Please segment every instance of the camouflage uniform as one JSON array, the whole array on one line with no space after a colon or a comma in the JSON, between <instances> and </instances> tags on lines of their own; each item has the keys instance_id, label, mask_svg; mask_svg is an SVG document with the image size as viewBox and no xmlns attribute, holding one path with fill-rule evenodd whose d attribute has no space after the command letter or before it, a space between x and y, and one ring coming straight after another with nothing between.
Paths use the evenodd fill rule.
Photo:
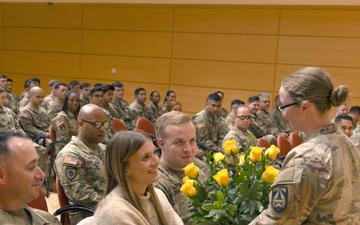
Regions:
<instances>
[{"instance_id":1,"label":"camouflage uniform","mask_svg":"<svg viewBox=\"0 0 360 225\"><path fill-rule=\"evenodd\" d=\"M162 114L161 108L157 105L156 105L152 102L151 102L146 106L147 108L149 119L153 124L155 128L156 125L156 121L158 117L159 118Z\"/></svg>"},{"instance_id":2,"label":"camouflage uniform","mask_svg":"<svg viewBox=\"0 0 360 225\"><path fill-rule=\"evenodd\" d=\"M257 113L257 121L259 125L260 126L264 126L268 128L268 133L266 134L271 134L275 136L276 137L279 135L280 131L279 127L277 125L273 119L273 118L270 113L264 110L260 109L259 109Z\"/></svg>"},{"instance_id":3,"label":"camouflage uniform","mask_svg":"<svg viewBox=\"0 0 360 225\"><path fill-rule=\"evenodd\" d=\"M23 91L20 95L19 99L22 100L24 98L28 97L28 93L25 91L27 90Z\"/></svg>"},{"instance_id":4,"label":"camouflage uniform","mask_svg":"<svg viewBox=\"0 0 360 225\"><path fill-rule=\"evenodd\" d=\"M140 117L143 117L149 119L148 112L146 105L135 100L134 102L129 105L129 110L130 108L133 118L133 120L137 121Z\"/></svg>"},{"instance_id":5,"label":"camouflage uniform","mask_svg":"<svg viewBox=\"0 0 360 225\"><path fill-rule=\"evenodd\" d=\"M356 128L353 130L353 134L359 134L360 132L360 124L357 124Z\"/></svg>"},{"instance_id":6,"label":"camouflage uniform","mask_svg":"<svg viewBox=\"0 0 360 225\"><path fill-rule=\"evenodd\" d=\"M229 114L227 110L224 108L222 108L220 115L221 117L225 119Z\"/></svg>"},{"instance_id":7,"label":"camouflage uniform","mask_svg":"<svg viewBox=\"0 0 360 225\"><path fill-rule=\"evenodd\" d=\"M168 102L167 100L166 103L165 101L161 107L160 107L162 114L164 114L168 112L167 110Z\"/></svg>"},{"instance_id":8,"label":"camouflage uniform","mask_svg":"<svg viewBox=\"0 0 360 225\"><path fill-rule=\"evenodd\" d=\"M118 113L120 113L115 107L112 103L107 103L109 104L105 104L104 103L103 108L107 110L113 118L116 118L121 119L121 115Z\"/></svg>"},{"instance_id":9,"label":"camouflage uniform","mask_svg":"<svg viewBox=\"0 0 360 225\"><path fill-rule=\"evenodd\" d=\"M106 133L105 142L111 139L112 137L116 132L114 128L114 126L112 120L113 119L109 112L109 111L105 110L107 109L102 108L107 118L108 123L109 121L109 126L110 127L106 128Z\"/></svg>"},{"instance_id":10,"label":"camouflage uniform","mask_svg":"<svg viewBox=\"0 0 360 225\"><path fill-rule=\"evenodd\" d=\"M228 129L225 123L223 118L219 116L213 116L208 113L206 109L204 109L193 117L194 124L196 129L197 142L203 146L208 150L216 152L223 152L222 145L223 139L228 131Z\"/></svg>"},{"instance_id":11,"label":"camouflage uniform","mask_svg":"<svg viewBox=\"0 0 360 225\"><path fill-rule=\"evenodd\" d=\"M17 117L15 113L10 109L9 108L0 106L0 131L7 131L18 132L23 134L26 135L24 131L21 128L18 123Z\"/></svg>"},{"instance_id":12,"label":"camouflage uniform","mask_svg":"<svg viewBox=\"0 0 360 225\"><path fill-rule=\"evenodd\" d=\"M90 149L81 141L77 137L73 136L70 141L59 153L55 160L55 171L63 188L66 195L72 204L87 205L91 205L95 207L99 202L103 198L106 184L105 179L105 168L104 163L105 145L99 143L96 149ZM86 216L84 213L75 213L71 215L72 224L75 224Z\"/></svg>"},{"instance_id":13,"label":"camouflage uniform","mask_svg":"<svg viewBox=\"0 0 360 225\"><path fill-rule=\"evenodd\" d=\"M357 146L360 150L360 133L355 133L351 136L350 140L355 144L356 148Z\"/></svg>"},{"instance_id":14,"label":"camouflage uniform","mask_svg":"<svg viewBox=\"0 0 360 225\"><path fill-rule=\"evenodd\" d=\"M230 129L235 125L235 121L234 116L233 116L230 114L228 114L226 118L224 120L228 128L229 129Z\"/></svg>"},{"instance_id":15,"label":"camouflage uniform","mask_svg":"<svg viewBox=\"0 0 360 225\"><path fill-rule=\"evenodd\" d=\"M89 100L84 97L83 95L80 95L80 108L87 104L89 104Z\"/></svg>"},{"instance_id":16,"label":"camouflage uniform","mask_svg":"<svg viewBox=\"0 0 360 225\"><path fill-rule=\"evenodd\" d=\"M121 118L124 122L129 130L130 130L134 129L136 125L136 121L134 121L131 111L129 108L128 103L124 100L113 100L113 102L112 102L115 108L120 112Z\"/></svg>"},{"instance_id":17,"label":"camouflage uniform","mask_svg":"<svg viewBox=\"0 0 360 225\"><path fill-rule=\"evenodd\" d=\"M248 128L251 133L255 135L256 138L264 138L272 144L277 145L277 139L274 135L268 134L270 132L267 126L266 126L262 124L260 125L258 122L259 119L258 118L257 114L251 113L251 122L249 128Z\"/></svg>"},{"instance_id":18,"label":"camouflage uniform","mask_svg":"<svg viewBox=\"0 0 360 225\"><path fill-rule=\"evenodd\" d=\"M23 210L22 212L17 214L8 212L1 209L0 210L0 224L7 225L25 225L29 224L36 225L61 225L60 221L49 213L48 212L37 209L31 208L29 206L25 205ZM27 217L21 214L26 214L29 216Z\"/></svg>"},{"instance_id":19,"label":"camouflage uniform","mask_svg":"<svg viewBox=\"0 0 360 225\"><path fill-rule=\"evenodd\" d=\"M16 115L18 113L18 109L17 104L18 104L18 100L15 94L7 92L7 101L5 105L4 106L11 109Z\"/></svg>"},{"instance_id":20,"label":"camouflage uniform","mask_svg":"<svg viewBox=\"0 0 360 225\"><path fill-rule=\"evenodd\" d=\"M72 136L77 136L78 132L78 122L76 117L74 114L67 110L66 112L62 111L61 112L57 114L57 116L52 119L51 123L53 128L56 133L56 141L63 141L56 144L56 148L58 152L59 151L69 142L70 142Z\"/></svg>"},{"instance_id":21,"label":"camouflage uniform","mask_svg":"<svg viewBox=\"0 0 360 225\"><path fill-rule=\"evenodd\" d=\"M282 115L281 111L276 107L274 107L271 112L273 119L280 130L280 132L287 133L289 136L292 131L291 126L287 119L284 117Z\"/></svg>"},{"instance_id":22,"label":"camouflage uniform","mask_svg":"<svg viewBox=\"0 0 360 225\"><path fill-rule=\"evenodd\" d=\"M57 113L61 112L63 107L63 103L60 103L57 98L55 101L51 101L47 104L49 104L47 109L47 113L49 118L49 120L51 120L55 117Z\"/></svg>"},{"instance_id":23,"label":"camouflage uniform","mask_svg":"<svg viewBox=\"0 0 360 225\"><path fill-rule=\"evenodd\" d=\"M248 130L246 131L248 132L244 132L233 127L230 130L226 135L224 138L223 143L223 145L226 141L234 139L236 142L237 146L240 151L245 152L248 150L249 144L251 145L249 146L259 146L259 144L255 136ZM250 143L250 138L252 138L252 140Z\"/></svg>"},{"instance_id":24,"label":"camouflage uniform","mask_svg":"<svg viewBox=\"0 0 360 225\"><path fill-rule=\"evenodd\" d=\"M345 224L358 224L360 220L360 194L359 190L360 182L360 153L347 137L341 132L336 130L335 124L330 124L315 131L307 141L291 150L285 159L282 170L279 174L275 182L272 186L272 190L269 196L270 200L269 207L260 214L251 224Z\"/></svg>"},{"instance_id":25,"label":"camouflage uniform","mask_svg":"<svg viewBox=\"0 0 360 225\"><path fill-rule=\"evenodd\" d=\"M52 102L56 101L56 97L51 93L51 94L46 96L43 100L42 104L41 105L43 108L47 110L49 106L49 103Z\"/></svg>"},{"instance_id":26,"label":"camouflage uniform","mask_svg":"<svg viewBox=\"0 0 360 225\"><path fill-rule=\"evenodd\" d=\"M19 119L22 127L26 132L26 130L37 133L39 135L45 138L46 143L46 146L48 146L50 142L49 125L50 125L48 117L45 109L39 106L37 109L33 109L29 103L28 105L24 107L20 112ZM36 137L30 133L26 133L34 140L32 141L37 142ZM38 144L42 144L44 143L40 143Z\"/></svg>"},{"instance_id":27,"label":"camouflage uniform","mask_svg":"<svg viewBox=\"0 0 360 225\"><path fill-rule=\"evenodd\" d=\"M185 175L184 171L176 171L171 169L167 167L162 163L160 163L158 168L160 175L160 179L154 185L161 190L165 195L175 211L179 215L183 221L185 225L192 225L190 214L188 210L189 204L189 198L184 195L180 190L183 183L182 179ZM198 178L200 182L204 185L206 184L207 177L204 172L200 169L200 172ZM199 168L202 167L197 165L203 164L203 162L195 158L194 162Z\"/></svg>"},{"instance_id":28,"label":"camouflage uniform","mask_svg":"<svg viewBox=\"0 0 360 225\"><path fill-rule=\"evenodd\" d=\"M18 102L18 107L17 107L19 112L26 106L30 103L30 98L27 96L25 97Z\"/></svg>"}]
</instances>

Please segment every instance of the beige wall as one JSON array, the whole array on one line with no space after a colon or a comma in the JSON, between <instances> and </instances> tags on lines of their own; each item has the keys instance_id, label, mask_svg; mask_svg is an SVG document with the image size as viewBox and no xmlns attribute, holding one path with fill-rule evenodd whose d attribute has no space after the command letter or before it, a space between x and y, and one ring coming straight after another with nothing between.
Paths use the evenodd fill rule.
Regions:
<instances>
[{"instance_id":1,"label":"beige wall","mask_svg":"<svg viewBox=\"0 0 360 225\"><path fill-rule=\"evenodd\" d=\"M301 67L310 65L323 67L331 73L336 84L347 84L350 88L352 97L348 105L360 105L360 25L360 7L346 7L244 6L146 5L106 4L57 4L51 5L35 3L0 3L0 70L15 81L14 92L20 94L25 79L31 77L41 78L43 88L47 91L47 82L55 77L67 83L73 79L95 83L110 83L118 80L125 84L126 93L125 98L132 103L134 89L141 86L145 88L149 95L152 90L159 90L163 97L168 89L175 90L184 110L192 115L203 108L206 96L219 89L225 93L224 107L228 108L231 100L237 98L245 100L251 95L256 95L260 92L268 92L273 96L277 93L281 80L291 72ZM116 68L116 74L111 73L111 68Z\"/></svg>"}]
</instances>

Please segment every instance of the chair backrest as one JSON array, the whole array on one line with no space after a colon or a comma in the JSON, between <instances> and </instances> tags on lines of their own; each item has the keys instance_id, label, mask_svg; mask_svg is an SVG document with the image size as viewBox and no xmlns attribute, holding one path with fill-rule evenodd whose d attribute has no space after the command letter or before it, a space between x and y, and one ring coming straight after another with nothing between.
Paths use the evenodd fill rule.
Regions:
<instances>
[{"instance_id":1,"label":"chair backrest","mask_svg":"<svg viewBox=\"0 0 360 225\"><path fill-rule=\"evenodd\" d=\"M271 146L270 142L263 138L259 138L258 140L260 147L269 148Z\"/></svg>"},{"instance_id":2,"label":"chair backrest","mask_svg":"<svg viewBox=\"0 0 360 225\"><path fill-rule=\"evenodd\" d=\"M146 119L148 118L141 117L137 120L136 127L136 128L142 130L147 133L152 135L156 135L156 132L154 127L150 120Z\"/></svg>"},{"instance_id":3,"label":"chair backrest","mask_svg":"<svg viewBox=\"0 0 360 225\"><path fill-rule=\"evenodd\" d=\"M285 137L281 135L279 135L277 139L278 148L280 149L280 157L286 156L288 153L292 148L291 144L290 143L286 138L287 137Z\"/></svg>"},{"instance_id":4,"label":"chair backrest","mask_svg":"<svg viewBox=\"0 0 360 225\"><path fill-rule=\"evenodd\" d=\"M50 125L49 129L51 142L55 142L56 140L56 133L52 125Z\"/></svg>"},{"instance_id":5,"label":"chair backrest","mask_svg":"<svg viewBox=\"0 0 360 225\"><path fill-rule=\"evenodd\" d=\"M291 132L290 135L290 142L292 146L292 148L293 148L299 145L303 142L303 140L300 135L295 132Z\"/></svg>"},{"instance_id":6,"label":"chair backrest","mask_svg":"<svg viewBox=\"0 0 360 225\"><path fill-rule=\"evenodd\" d=\"M61 208L66 206L70 204L68 199L67 196L66 196L62 186L61 185L59 180L57 176L56 179L56 186L57 194L59 202L59 204ZM63 221L62 221L64 225L70 225L70 218L68 213L67 212L62 215L62 217Z\"/></svg>"},{"instance_id":7,"label":"chair backrest","mask_svg":"<svg viewBox=\"0 0 360 225\"><path fill-rule=\"evenodd\" d=\"M39 196L35 199L28 203L26 204L30 207L38 209L45 211L48 211L48 209L44 193L40 190L39 191Z\"/></svg>"},{"instance_id":8,"label":"chair backrest","mask_svg":"<svg viewBox=\"0 0 360 225\"><path fill-rule=\"evenodd\" d=\"M113 118L112 120L114 128L115 131L117 132L121 131L125 131L127 130L127 126L119 119L117 118Z\"/></svg>"}]
</instances>

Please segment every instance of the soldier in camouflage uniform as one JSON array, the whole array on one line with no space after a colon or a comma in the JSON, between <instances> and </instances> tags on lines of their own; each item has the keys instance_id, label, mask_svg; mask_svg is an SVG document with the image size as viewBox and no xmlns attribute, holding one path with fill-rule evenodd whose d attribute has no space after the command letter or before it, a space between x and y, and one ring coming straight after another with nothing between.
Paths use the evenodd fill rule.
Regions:
<instances>
[{"instance_id":1,"label":"soldier in camouflage uniform","mask_svg":"<svg viewBox=\"0 0 360 225\"><path fill-rule=\"evenodd\" d=\"M25 224L40 225L61 225L58 219L47 212L30 208L26 204L38 197L40 189L40 185L45 176L44 172L37 166L38 156L31 142L25 136L11 132L0 132L0 141L1 145L0 150L0 169L1 173L0 192L0 224L4 224L10 225L14 224L19 225Z\"/></svg>"},{"instance_id":2,"label":"soldier in camouflage uniform","mask_svg":"<svg viewBox=\"0 0 360 225\"><path fill-rule=\"evenodd\" d=\"M225 119L228 115L229 114L227 110L226 109L222 107L220 114L221 117ZM221 99L221 102L223 102L224 97L224 93L221 91L217 91L213 94L217 94Z\"/></svg>"},{"instance_id":3,"label":"soldier in camouflage uniform","mask_svg":"<svg viewBox=\"0 0 360 225\"><path fill-rule=\"evenodd\" d=\"M137 121L140 117L143 117L149 119L148 112L148 111L145 104L146 98L146 91L145 89L140 87L136 89L134 94L135 96L135 101L133 102L129 105L129 109L131 110L131 114L133 115L133 120Z\"/></svg>"},{"instance_id":4,"label":"soldier in camouflage uniform","mask_svg":"<svg viewBox=\"0 0 360 225\"><path fill-rule=\"evenodd\" d=\"M41 106L45 109L47 110L49 105L50 100L51 101L55 101L56 99L56 94L55 85L61 81L57 80L50 80L49 85L50 90L50 94L45 97L44 98Z\"/></svg>"},{"instance_id":5,"label":"soldier in camouflage uniform","mask_svg":"<svg viewBox=\"0 0 360 225\"><path fill-rule=\"evenodd\" d=\"M360 220L360 193L358 189L360 185L360 153L349 139L336 129L335 125L331 124L329 113L331 106L337 106L345 101L349 90L344 86L335 87L326 72L319 68L307 67L293 73L283 81L279 93L282 104L281 109L283 114L290 122L295 131L304 131L308 140L291 150L287 155L282 168L271 188L269 207L260 214L251 224L335 224L339 225L346 224L358 224Z\"/></svg>"},{"instance_id":6,"label":"soldier in camouflage uniform","mask_svg":"<svg viewBox=\"0 0 360 225\"><path fill-rule=\"evenodd\" d=\"M50 125L49 119L45 110L45 109L40 106L42 102L43 96L43 92L41 88L37 87L33 87L30 91L29 97L31 102L21 110L19 114L19 120L22 127L25 131L30 131L35 133L39 136L45 139L45 146L49 147L50 141L49 125ZM36 135L32 134L29 132L26 134L35 142L43 145L44 139L37 140Z\"/></svg>"},{"instance_id":7,"label":"soldier in camouflage uniform","mask_svg":"<svg viewBox=\"0 0 360 225\"><path fill-rule=\"evenodd\" d=\"M105 182L105 170L104 163L105 145L100 144L105 141L106 130L109 124L102 108L92 104L88 104L81 108L78 117L79 132L77 137L73 136L69 144L66 145L60 152L56 158L55 163L55 170L61 184L68 198L72 204L87 205L91 205L95 207L103 197L106 183ZM71 223L76 224L87 215L84 213L71 213Z\"/></svg>"},{"instance_id":8,"label":"soldier in camouflage uniform","mask_svg":"<svg viewBox=\"0 0 360 225\"><path fill-rule=\"evenodd\" d=\"M157 91L152 91L150 95L150 103L146 106L148 111L149 119L156 128L156 122L157 118L159 118L162 114L161 108L160 108L158 104L159 104L160 100L160 93Z\"/></svg>"},{"instance_id":9,"label":"soldier in camouflage uniform","mask_svg":"<svg viewBox=\"0 0 360 225\"><path fill-rule=\"evenodd\" d=\"M216 94L211 94L207 97L205 109L195 115L193 119L196 128L197 140L198 144L206 148L207 150L217 152L223 152L222 143L223 139L228 131L228 129L225 123L223 118L219 115L222 109L221 104L221 98Z\"/></svg>"},{"instance_id":10,"label":"soldier in camouflage uniform","mask_svg":"<svg viewBox=\"0 0 360 225\"><path fill-rule=\"evenodd\" d=\"M285 133L289 136L292 131L291 126L287 119L284 117L283 117L281 112L278 107L281 106L281 102L279 98L279 96L278 94L275 98L275 105L272 109L271 114L274 121L280 130L280 132Z\"/></svg>"},{"instance_id":11,"label":"soldier in camouflage uniform","mask_svg":"<svg viewBox=\"0 0 360 225\"><path fill-rule=\"evenodd\" d=\"M354 123L352 117L351 117L347 115L339 115L335 117L335 121L334 121L337 128L337 129L345 134L350 138L353 134L353 129L355 124Z\"/></svg>"},{"instance_id":12,"label":"soldier in camouflage uniform","mask_svg":"<svg viewBox=\"0 0 360 225\"><path fill-rule=\"evenodd\" d=\"M358 133L360 133L360 126L358 124L360 120L360 107L358 106L352 106L349 111L348 115L352 117L353 120L355 125L354 128L353 133L354 135Z\"/></svg>"},{"instance_id":13,"label":"soldier in camouflage uniform","mask_svg":"<svg viewBox=\"0 0 360 225\"><path fill-rule=\"evenodd\" d=\"M64 102L63 109L51 122L53 128L56 133L56 141L60 141L56 145L57 152L61 150L68 142L70 142L72 136L77 136L78 132L78 126L77 115L79 111L80 105L79 95L73 92L69 92L65 98Z\"/></svg>"},{"instance_id":14,"label":"soldier in camouflage uniform","mask_svg":"<svg viewBox=\"0 0 360 225\"><path fill-rule=\"evenodd\" d=\"M107 110L110 113L111 117L121 119L120 111L116 110L115 106L112 104L114 92L115 88L111 85L104 85L102 86L103 94L103 108Z\"/></svg>"},{"instance_id":15,"label":"soldier in camouflage uniform","mask_svg":"<svg viewBox=\"0 0 360 225\"><path fill-rule=\"evenodd\" d=\"M171 90L167 91L164 101L163 105L161 105L162 114L166 113L167 111L168 113L167 109L168 103L171 101L176 101L176 95L175 91Z\"/></svg>"},{"instance_id":16,"label":"soldier in camouflage uniform","mask_svg":"<svg viewBox=\"0 0 360 225\"><path fill-rule=\"evenodd\" d=\"M250 146L259 146L259 144L256 138L248 129L248 126L249 128L251 122L251 118L250 111L248 107L243 105L244 106L240 106L236 109L235 120L235 124L226 135L223 141L223 145L226 141L231 140L235 140L238 148L241 152L246 152L248 149L250 143Z\"/></svg>"},{"instance_id":17,"label":"soldier in camouflage uniform","mask_svg":"<svg viewBox=\"0 0 360 225\"><path fill-rule=\"evenodd\" d=\"M195 158L195 156L198 150L196 144L196 131L190 117L181 112L174 111L165 114L160 117L158 127L158 131L157 133L159 145L162 151L161 161L158 168L160 175L160 179L155 184L155 186L163 191L172 206L186 225L192 224L190 214L188 210L189 198L184 195L180 190L183 183L182 179L185 175L183 169L184 167L193 162L200 168L199 179L204 185L208 176L202 171L206 166L203 162Z\"/></svg>"},{"instance_id":18,"label":"soldier in camouflage uniform","mask_svg":"<svg viewBox=\"0 0 360 225\"><path fill-rule=\"evenodd\" d=\"M26 80L24 87L25 87L25 91L23 93L21 97L20 95L20 101L18 103L18 109L19 113L30 101L29 93L32 88L35 87L39 87L40 84L39 79L35 78L31 78L31 79Z\"/></svg>"},{"instance_id":19,"label":"soldier in camouflage uniform","mask_svg":"<svg viewBox=\"0 0 360 225\"><path fill-rule=\"evenodd\" d=\"M56 96L55 101L49 101L47 110L48 116L50 120L54 118L55 117L57 113L61 112L63 107L63 103L68 92L68 88L65 83L57 83L56 85L55 83Z\"/></svg>"},{"instance_id":20,"label":"soldier in camouflage uniform","mask_svg":"<svg viewBox=\"0 0 360 225\"><path fill-rule=\"evenodd\" d=\"M5 90L7 91L7 104L6 102L5 107L7 107L11 109L15 114L18 114L18 109L17 104L18 106L18 100L17 96L13 93L12 94L12 89L13 83L12 79L8 78L7 79L6 86Z\"/></svg>"},{"instance_id":21,"label":"soldier in camouflage uniform","mask_svg":"<svg viewBox=\"0 0 360 225\"><path fill-rule=\"evenodd\" d=\"M236 111L238 107L245 104L244 102L238 99L236 99L231 102L230 113L226 116L224 120L229 130L234 126L235 122L235 117Z\"/></svg>"},{"instance_id":22,"label":"soldier in camouflage uniform","mask_svg":"<svg viewBox=\"0 0 360 225\"><path fill-rule=\"evenodd\" d=\"M80 108L87 104L89 104L89 96L91 87L92 86L88 83L85 82L80 84Z\"/></svg>"},{"instance_id":23,"label":"soldier in camouflage uniform","mask_svg":"<svg viewBox=\"0 0 360 225\"><path fill-rule=\"evenodd\" d=\"M136 120L134 120L130 109L129 108L127 101L126 102L123 98L124 94L124 88L122 83L118 82L115 82L111 85L113 85L115 89L114 94L114 98L112 104L113 102L114 107L118 110L122 120L123 120L129 130L131 130L135 128L136 124Z\"/></svg>"},{"instance_id":24,"label":"soldier in camouflage uniform","mask_svg":"<svg viewBox=\"0 0 360 225\"><path fill-rule=\"evenodd\" d=\"M248 106L251 112L251 121L249 129L250 132L255 135L256 138L263 138L267 140L269 142L274 145L277 145L277 138L273 135L268 133L270 132L268 127L259 124L258 121L257 113L259 109L260 103L259 97L257 96L252 96L248 98Z\"/></svg>"}]
</instances>

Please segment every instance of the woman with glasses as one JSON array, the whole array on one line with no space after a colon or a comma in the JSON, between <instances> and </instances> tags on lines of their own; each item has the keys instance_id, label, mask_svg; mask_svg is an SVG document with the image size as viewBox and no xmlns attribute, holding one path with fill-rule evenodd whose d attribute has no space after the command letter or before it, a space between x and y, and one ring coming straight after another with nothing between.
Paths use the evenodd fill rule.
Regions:
<instances>
[{"instance_id":1,"label":"woman with glasses","mask_svg":"<svg viewBox=\"0 0 360 225\"><path fill-rule=\"evenodd\" d=\"M153 225L174 225L183 224L182 220L175 212L162 191L155 189L153 185L159 178L158 167L159 163L159 159L155 152L155 147L150 139L146 134L130 131L124 131L117 134L108 142L104 161L105 165L105 170L106 186L104 199L100 202L92 219L90 224L104 224L109 225L114 224Z\"/></svg>"},{"instance_id":2,"label":"woman with glasses","mask_svg":"<svg viewBox=\"0 0 360 225\"><path fill-rule=\"evenodd\" d=\"M339 106L347 100L349 89L345 86L335 87L329 75L322 69L314 67L306 67L293 73L282 82L279 93L282 106L279 107L284 117L288 119L294 131L303 131L306 135L307 141L292 149L286 157L282 169L272 187L269 207L250 224L358 224L360 220L360 194L358 190L360 186L360 153L348 138L341 132L337 131L335 125L331 123L329 114L332 106Z\"/></svg>"}]
</instances>

